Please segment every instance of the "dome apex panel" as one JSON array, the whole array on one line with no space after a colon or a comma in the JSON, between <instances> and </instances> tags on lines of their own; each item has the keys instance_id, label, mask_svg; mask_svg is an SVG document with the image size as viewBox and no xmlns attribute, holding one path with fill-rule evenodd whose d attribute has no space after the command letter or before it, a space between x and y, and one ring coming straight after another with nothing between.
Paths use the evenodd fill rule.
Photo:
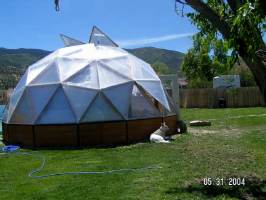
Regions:
<instances>
[{"instance_id":1,"label":"dome apex panel","mask_svg":"<svg viewBox=\"0 0 266 200\"><path fill-rule=\"evenodd\" d=\"M117 47L116 48L112 47L100 46L96 46L97 56L94 58L98 60L103 59L113 59L119 57L127 56L129 52L119 51Z\"/></svg>"}]
</instances>

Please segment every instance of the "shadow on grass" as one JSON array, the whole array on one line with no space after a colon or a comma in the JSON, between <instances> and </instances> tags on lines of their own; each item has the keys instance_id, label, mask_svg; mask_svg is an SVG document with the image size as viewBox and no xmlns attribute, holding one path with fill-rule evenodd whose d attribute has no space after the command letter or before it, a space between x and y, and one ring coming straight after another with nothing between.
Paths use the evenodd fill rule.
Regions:
<instances>
[{"instance_id":1,"label":"shadow on grass","mask_svg":"<svg viewBox=\"0 0 266 200\"><path fill-rule=\"evenodd\" d=\"M227 185L219 186L215 185L205 186L202 181L198 181L195 183L189 184L188 186L176 188L169 188L166 192L166 194L175 195L182 193L189 193L194 194L198 196L200 195L205 197L208 198L213 198L222 195L233 198L236 198L244 200L249 200L253 199L260 200L266 200L266 180L263 180L256 177L246 177L245 180L245 185L237 186L231 186Z\"/></svg>"}]
</instances>

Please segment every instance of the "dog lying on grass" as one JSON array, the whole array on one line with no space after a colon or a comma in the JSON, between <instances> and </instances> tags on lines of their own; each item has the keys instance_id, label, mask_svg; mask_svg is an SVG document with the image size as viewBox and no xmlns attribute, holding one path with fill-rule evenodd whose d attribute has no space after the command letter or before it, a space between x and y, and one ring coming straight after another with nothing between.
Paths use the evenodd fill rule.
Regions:
<instances>
[{"instance_id":1,"label":"dog lying on grass","mask_svg":"<svg viewBox=\"0 0 266 200\"><path fill-rule=\"evenodd\" d=\"M159 143L170 143L169 141L165 140L166 134L169 130L169 127L164 123L166 122L162 123L160 128L150 135L150 142Z\"/></svg>"}]
</instances>

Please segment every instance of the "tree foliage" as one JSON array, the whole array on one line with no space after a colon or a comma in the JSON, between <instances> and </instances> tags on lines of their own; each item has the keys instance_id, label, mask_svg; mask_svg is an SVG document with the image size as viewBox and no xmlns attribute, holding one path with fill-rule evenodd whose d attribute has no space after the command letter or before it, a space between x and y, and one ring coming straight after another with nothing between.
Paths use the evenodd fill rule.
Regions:
<instances>
[{"instance_id":1,"label":"tree foliage","mask_svg":"<svg viewBox=\"0 0 266 200\"><path fill-rule=\"evenodd\" d=\"M155 70L157 74L162 75L166 74L170 74L170 72L169 68L165 63L158 61L156 61L156 62L152 64L153 69Z\"/></svg>"},{"instance_id":2,"label":"tree foliage","mask_svg":"<svg viewBox=\"0 0 266 200\"><path fill-rule=\"evenodd\" d=\"M231 57L236 59L241 56L250 69L255 78L256 82L265 98L266 102L266 72L265 53L266 47L263 38L266 26L266 6L265 0L182 0L176 0L176 3L190 6L195 12L187 13L187 17L200 29L199 35L208 38L209 41L216 41L220 40L226 45ZM258 52L263 52L262 55L258 55Z\"/></svg>"},{"instance_id":3,"label":"tree foliage","mask_svg":"<svg viewBox=\"0 0 266 200\"><path fill-rule=\"evenodd\" d=\"M210 84L206 84L207 82L211 82L214 76L223 74L227 74L234 64L235 59L229 56L228 55L228 44L221 39L210 40L208 36L200 35L202 34L198 34L194 36L194 43L193 48L189 49L187 54L185 56L182 65L182 70L188 79L190 84L194 82L193 87L204 87L212 85ZM200 84L197 86L196 83Z\"/></svg>"}]
</instances>

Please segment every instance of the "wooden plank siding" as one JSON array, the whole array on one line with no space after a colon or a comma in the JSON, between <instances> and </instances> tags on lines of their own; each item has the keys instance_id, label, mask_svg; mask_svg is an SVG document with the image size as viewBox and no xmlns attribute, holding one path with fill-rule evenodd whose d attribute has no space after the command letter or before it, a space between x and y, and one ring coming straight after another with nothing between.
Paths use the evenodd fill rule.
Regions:
<instances>
[{"instance_id":1,"label":"wooden plank siding","mask_svg":"<svg viewBox=\"0 0 266 200\"><path fill-rule=\"evenodd\" d=\"M212 88L200 89L180 89L180 107L185 108L215 108L219 107L219 98L224 98L226 102L226 107L250 107L265 106L263 99L263 97L259 91L258 87L242 87L244 88L230 89L216 89Z\"/></svg>"}]
</instances>

